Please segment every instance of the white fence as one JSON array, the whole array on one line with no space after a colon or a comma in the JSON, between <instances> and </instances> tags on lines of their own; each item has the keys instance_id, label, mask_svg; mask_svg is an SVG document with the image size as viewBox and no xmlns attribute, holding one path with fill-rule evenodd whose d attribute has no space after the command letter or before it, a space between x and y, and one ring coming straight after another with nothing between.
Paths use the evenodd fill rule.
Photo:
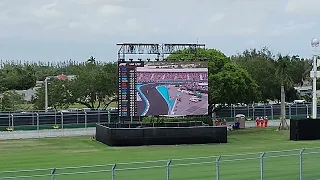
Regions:
<instances>
[{"instance_id":1,"label":"white fence","mask_svg":"<svg viewBox=\"0 0 320 180\"><path fill-rule=\"evenodd\" d=\"M262 180L267 179L277 180L288 179L301 179L315 180L320 177L320 166L319 162L320 156L320 148L307 148L303 149L298 149L278 151L273 151L257 153L238 154L204 157L176 159L152 161L108 164L88 166L68 167L60 168L27 170L7 171L0 171L0 180L9 179L56 180L66 180L71 179L75 180L90 179L132 180L161 180L165 179L170 180L186 179L209 180L215 179L218 180L237 180L258 179Z\"/></svg>"}]
</instances>

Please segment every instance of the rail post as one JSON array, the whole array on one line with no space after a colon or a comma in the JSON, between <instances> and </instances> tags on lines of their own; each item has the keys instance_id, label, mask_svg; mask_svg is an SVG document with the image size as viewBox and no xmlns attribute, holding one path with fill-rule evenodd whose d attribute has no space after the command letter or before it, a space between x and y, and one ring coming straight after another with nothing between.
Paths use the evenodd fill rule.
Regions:
<instances>
[{"instance_id":1,"label":"rail post","mask_svg":"<svg viewBox=\"0 0 320 180\"><path fill-rule=\"evenodd\" d=\"M98 119L98 123L100 123L100 109L98 109L98 115L97 113Z\"/></svg>"},{"instance_id":2,"label":"rail post","mask_svg":"<svg viewBox=\"0 0 320 180\"><path fill-rule=\"evenodd\" d=\"M11 122L12 130L14 130L14 116L15 115L11 114Z\"/></svg>"},{"instance_id":3,"label":"rail post","mask_svg":"<svg viewBox=\"0 0 320 180\"><path fill-rule=\"evenodd\" d=\"M63 112L61 112L61 113L61 128L64 129L64 122L63 117L64 119Z\"/></svg>"},{"instance_id":4,"label":"rail post","mask_svg":"<svg viewBox=\"0 0 320 180\"><path fill-rule=\"evenodd\" d=\"M37 131L39 131L39 113L36 114L37 122Z\"/></svg>"},{"instance_id":5,"label":"rail post","mask_svg":"<svg viewBox=\"0 0 320 180\"><path fill-rule=\"evenodd\" d=\"M55 174L56 168L54 168L51 172L51 180L55 180Z\"/></svg>"},{"instance_id":6,"label":"rail post","mask_svg":"<svg viewBox=\"0 0 320 180\"><path fill-rule=\"evenodd\" d=\"M261 152L260 159L260 179L263 180L264 180L264 160L265 152L263 152L262 154Z\"/></svg>"},{"instance_id":7,"label":"rail post","mask_svg":"<svg viewBox=\"0 0 320 180\"><path fill-rule=\"evenodd\" d=\"M55 121L55 125L57 125L57 114L56 109L54 110L55 114L54 117Z\"/></svg>"},{"instance_id":8,"label":"rail post","mask_svg":"<svg viewBox=\"0 0 320 180\"><path fill-rule=\"evenodd\" d=\"M300 180L304 179L303 178L303 156L302 158L303 154L303 151L304 153L305 149L301 149L303 150L300 150L299 157L299 167L300 165L299 170Z\"/></svg>"},{"instance_id":9,"label":"rail post","mask_svg":"<svg viewBox=\"0 0 320 180\"><path fill-rule=\"evenodd\" d=\"M271 120L274 120L274 116L273 107L271 104Z\"/></svg>"},{"instance_id":10,"label":"rail post","mask_svg":"<svg viewBox=\"0 0 320 180\"><path fill-rule=\"evenodd\" d=\"M289 118L290 120L292 116L292 112L291 105L289 105Z\"/></svg>"},{"instance_id":11,"label":"rail post","mask_svg":"<svg viewBox=\"0 0 320 180\"><path fill-rule=\"evenodd\" d=\"M216 158L216 180L220 180L220 164L221 154L220 156Z\"/></svg>"},{"instance_id":12,"label":"rail post","mask_svg":"<svg viewBox=\"0 0 320 180\"><path fill-rule=\"evenodd\" d=\"M255 119L255 108L253 104L252 107L253 119Z\"/></svg>"},{"instance_id":13,"label":"rail post","mask_svg":"<svg viewBox=\"0 0 320 180\"><path fill-rule=\"evenodd\" d=\"M170 166L172 162L171 158L169 161L168 159L167 166L167 180L170 180Z\"/></svg>"},{"instance_id":14,"label":"rail post","mask_svg":"<svg viewBox=\"0 0 320 180\"><path fill-rule=\"evenodd\" d=\"M84 112L85 116L84 121L85 119L85 128L87 128L87 112Z\"/></svg>"},{"instance_id":15,"label":"rail post","mask_svg":"<svg viewBox=\"0 0 320 180\"><path fill-rule=\"evenodd\" d=\"M112 180L115 180L115 171L117 164L114 164L112 167Z\"/></svg>"},{"instance_id":16,"label":"rail post","mask_svg":"<svg viewBox=\"0 0 320 180\"><path fill-rule=\"evenodd\" d=\"M108 122L110 125L111 121L111 114L109 109L108 111Z\"/></svg>"}]
</instances>

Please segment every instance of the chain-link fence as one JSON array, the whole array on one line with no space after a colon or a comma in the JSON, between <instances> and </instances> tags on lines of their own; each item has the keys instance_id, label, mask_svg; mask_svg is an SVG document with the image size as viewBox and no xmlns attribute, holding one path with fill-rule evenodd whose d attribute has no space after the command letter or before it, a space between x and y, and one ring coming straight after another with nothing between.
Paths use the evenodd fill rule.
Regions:
<instances>
[{"instance_id":1,"label":"chain-link fence","mask_svg":"<svg viewBox=\"0 0 320 180\"><path fill-rule=\"evenodd\" d=\"M318 148L311 148L255 153L227 155L206 157L176 159L153 161L122 163L100 165L44 169L12 171L0 171L0 180L9 179L21 179L44 180L50 179L52 180L59 179L74 180L93 179L97 180L101 179L122 180L161 180L165 179L170 180L192 179L203 180L225 180L270 179L274 180L293 179L301 179L315 180L320 177L320 163L318 162L320 158L320 147Z\"/></svg>"}]
</instances>

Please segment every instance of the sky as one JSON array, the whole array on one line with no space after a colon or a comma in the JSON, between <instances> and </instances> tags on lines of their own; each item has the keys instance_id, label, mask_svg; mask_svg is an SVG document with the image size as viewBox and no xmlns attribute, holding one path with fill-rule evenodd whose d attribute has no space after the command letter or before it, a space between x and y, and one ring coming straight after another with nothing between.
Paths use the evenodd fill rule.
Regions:
<instances>
[{"instance_id":1,"label":"sky","mask_svg":"<svg viewBox=\"0 0 320 180\"><path fill-rule=\"evenodd\" d=\"M159 1L151 0L0 0L0 59L7 60L42 61L62 61L70 59L77 61L84 61L92 56L101 61L116 61L118 48L115 43L131 42L136 43L198 43L205 43L207 48L214 48L220 50L229 56L239 53L247 49L267 47L275 54L279 53L293 55L297 55L308 58L312 56L312 49L310 43L312 38L320 38L320 0L163 0Z\"/></svg>"}]
</instances>

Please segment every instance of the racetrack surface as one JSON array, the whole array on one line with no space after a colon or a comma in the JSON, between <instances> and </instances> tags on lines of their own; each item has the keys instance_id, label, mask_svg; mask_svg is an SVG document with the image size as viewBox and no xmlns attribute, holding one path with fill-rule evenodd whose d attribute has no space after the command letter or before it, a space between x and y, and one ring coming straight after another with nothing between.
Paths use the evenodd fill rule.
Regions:
<instances>
[{"instance_id":1,"label":"racetrack surface","mask_svg":"<svg viewBox=\"0 0 320 180\"><path fill-rule=\"evenodd\" d=\"M148 101L149 103L149 108L146 114L146 116L151 115L168 115L169 108L167 103L160 93L158 91L156 88L160 84L148 84L141 86L140 91L141 89L141 91ZM144 111L144 106L139 103L138 106L138 113L140 114ZM139 106L142 107L143 107L143 108L139 108Z\"/></svg>"}]
</instances>

